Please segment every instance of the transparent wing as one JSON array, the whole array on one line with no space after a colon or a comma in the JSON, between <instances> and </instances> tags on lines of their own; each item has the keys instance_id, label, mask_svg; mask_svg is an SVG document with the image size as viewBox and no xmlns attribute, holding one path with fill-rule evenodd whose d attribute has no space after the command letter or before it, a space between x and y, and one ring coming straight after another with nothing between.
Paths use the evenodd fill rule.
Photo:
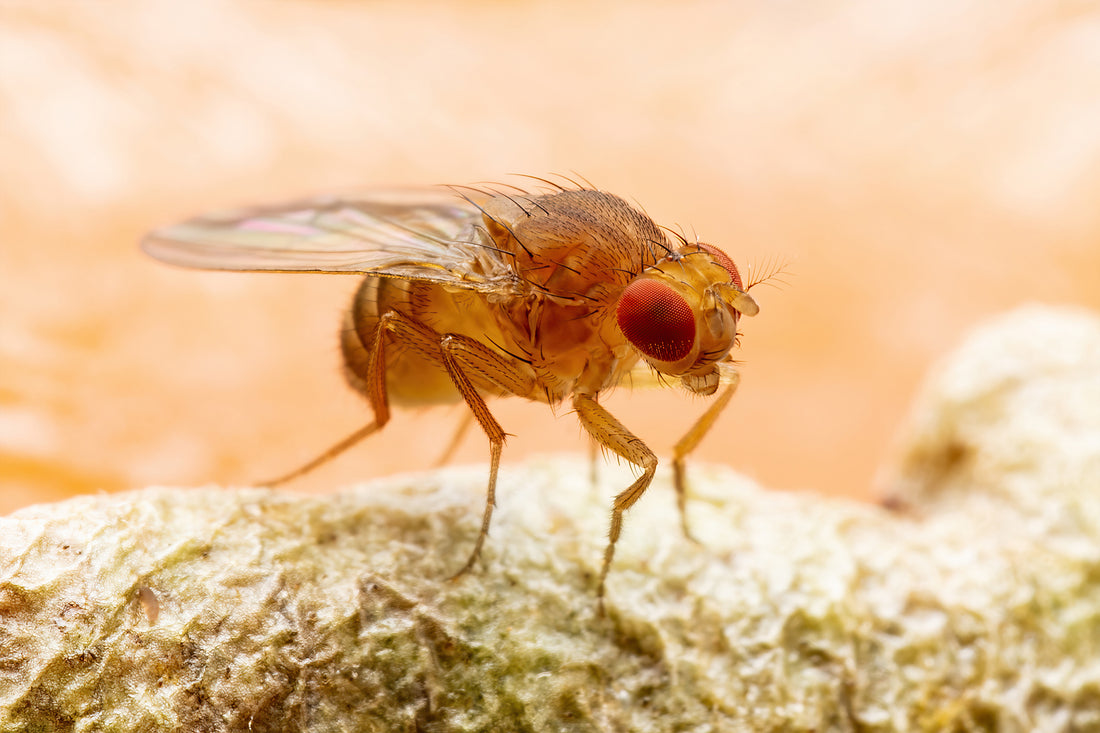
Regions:
<instances>
[{"instance_id":1,"label":"transparent wing","mask_svg":"<svg viewBox=\"0 0 1100 733\"><path fill-rule=\"evenodd\" d=\"M508 260L494 247L480 226L481 218L478 206L447 191L426 189L373 191L359 196L319 198L274 206L210 214L152 232L141 242L142 249L153 257L173 265L216 270L342 273L355 273L440 282L468 289L495 291L515 286L516 278Z\"/></svg>"}]
</instances>

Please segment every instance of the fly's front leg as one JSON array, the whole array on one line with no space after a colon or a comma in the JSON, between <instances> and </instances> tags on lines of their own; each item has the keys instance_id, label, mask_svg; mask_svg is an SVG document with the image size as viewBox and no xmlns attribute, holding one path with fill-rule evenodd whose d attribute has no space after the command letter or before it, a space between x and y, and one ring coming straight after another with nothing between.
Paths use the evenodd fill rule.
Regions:
<instances>
[{"instance_id":1,"label":"fly's front leg","mask_svg":"<svg viewBox=\"0 0 1100 733\"><path fill-rule=\"evenodd\" d=\"M657 458L653 452L595 400L593 396L577 392L573 398L573 405L584 429L602 445L643 469L642 475L627 488L616 496L613 503L609 533L609 542L606 548L599 578L597 596L602 615L606 580L621 531L623 513L639 499L651 482L657 466Z\"/></svg>"},{"instance_id":2,"label":"fly's front leg","mask_svg":"<svg viewBox=\"0 0 1100 733\"><path fill-rule=\"evenodd\" d=\"M491 414L484 400L474 385L470 375L477 377L481 383L487 382L511 393L523 396L529 395L535 380L523 367L507 360L499 354L480 343L465 336L449 334L442 337L440 344L443 362L453 382L490 441L491 463L485 510L481 528L473 550L466 563L452 578L460 576L472 568L478 557L487 536L495 501L495 490L501 454L506 435L499 424Z\"/></svg>"},{"instance_id":3,"label":"fly's front leg","mask_svg":"<svg viewBox=\"0 0 1100 733\"><path fill-rule=\"evenodd\" d=\"M686 537L695 541L689 530L686 514L686 502L685 457L698 446L702 439L713 426L722 411L729 403L739 384L740 378L738 372L732 372L731 376L727 377L727 386L704 413L698 419L685 435L673 447L673 465L674 481L683 532Z\"/></svg>"}]
</instances>

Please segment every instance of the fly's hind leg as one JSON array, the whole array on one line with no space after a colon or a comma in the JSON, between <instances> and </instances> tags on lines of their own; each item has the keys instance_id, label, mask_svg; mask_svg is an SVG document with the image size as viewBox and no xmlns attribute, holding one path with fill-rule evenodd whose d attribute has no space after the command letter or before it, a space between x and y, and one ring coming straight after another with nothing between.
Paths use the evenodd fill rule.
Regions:
<instances>
[{"instance_id":1,"label":"fly's hind leg","mask_svg":"<svg viewBox=\"0 0 1100 733\"><path fill-rule=\"evenodd\" d=\"M365 380L363 387L374 414L374 420L342 440L311 461L285 474L259 484L263 486L273 486L280 485L311 471L338 456L362 440L381 429L389 421L390 415L386 391L385 356L386 344L391 338L401 342L403 346L414 349L436 361L440 361L438 341L440 337L434 331L395 311L389 311L379 318L372 340L373 346L368 357Z\"/></svg>"},{"instance_id":2,"label":"fly's hind leg","mask_svg":"<svg viewBox=\"0 0 1100 733\"><path fill-rule=\"evenodd\" d=\"M442 360L453 382L489 439L491 455L490 474L481 528L473 550L465 564L452 578L457 578L470 570L478 558L488 533L495 501L495 492L501 454L506 435L490 411L471 379L472 374L482 384L489 383L509 393L525 396L530 394L535 378L520 366L507 360L481 343L462 335L446 334L440 341Z\"/></svg>"},{"instance_id":3,"label":"fly's hind leg","mask_svg":"<svg viewBox=\"0 0 1100 733\"><path fill-rule=\"evenodd\" d=\"M286 473L271 479L257 482L256 486L275 487L284 484L298 477L310 472L340 455L370 435L379 430L382 425L376 420L354 432L329 448L325 452L302 465Z\"/></svg>"},{"instance_id":4,"label":"fly's hind leg","mask_svg":"<svg viewBox=\"0 0 1100 733\"><path fill-rule=\"evenodd\" d=\"M657 461L655 454L590 395L577 392L572 401L579 419L586 431L602 445L643 469L643 474L627 488L616 496L613 503L609 532L609 541L605 551L599 578L597 595L600 611L602 615L606 579L614 556L615 546L620 536L624 512L636 502L650 485L656 469Z\"/></svg>"},{"instance_id":5,"label":"fly's hind leg","mask_svg":"<svg viewBox=\"0 0 1100 733\"><path fill-rule=\"evenodd\" d=\"M724 408L728 405L739 384L740 378L736 371L727 378L727 386L687 432L673 447L673 463L674 483L684 536L693 541L698 541L690 534L686 512L685 457L696 448L702 439L711 429Z\"/></svg>"}]
</instances>

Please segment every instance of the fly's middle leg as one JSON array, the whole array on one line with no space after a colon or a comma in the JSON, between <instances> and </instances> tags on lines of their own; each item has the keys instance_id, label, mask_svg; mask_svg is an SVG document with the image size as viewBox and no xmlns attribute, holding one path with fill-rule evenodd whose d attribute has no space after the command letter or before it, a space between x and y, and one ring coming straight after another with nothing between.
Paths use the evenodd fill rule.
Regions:
<instances>
[{"instance_id":1,"label":"fly's middle leg","mask_svg":"<svg viewBox=\"0 0 1100 733\"><path fill-rule=\"evenodd\" d=\"M475 375L480 383L489 383L516 395L527 395L533 386L534 378L524 370L477 341L461 335L447 334L442 337L440 344L443 362L453 382L490 441L491 461L486 501L481 528L473 550L466 563L452 578L460 576L472 568L480 553L488 532L495 501L495 492L501 454L506 435L499 424L490 412L483 398L474 385L470 375Z\"/></svg>"}]
</instances>

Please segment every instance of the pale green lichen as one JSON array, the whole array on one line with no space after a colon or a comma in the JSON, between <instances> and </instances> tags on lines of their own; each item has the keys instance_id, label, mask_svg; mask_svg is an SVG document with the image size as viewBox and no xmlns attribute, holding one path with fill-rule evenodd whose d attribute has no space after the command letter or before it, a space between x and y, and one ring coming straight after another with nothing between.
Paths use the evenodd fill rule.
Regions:
<instances>
[{"instance_id":1,"label":"pale green lichen","mask_svg":"<svg viewBox=\"0 0 1100 733\"><path fill-rule=\"evenodd\" d=\"M545 459L503 469L493 531L482 562L458 582L446 581L472 547L483 499L484 467L392 478L324 499L258 490L156 489L29 508L0 521L0 731L477 731L1100 730L1100 320L1090 314L1034 308L1014 312L980 331L938 372L916 408L893 481L902 512L806 495L767 493L728 469L692 466L690 515L701 546L682 538L667 475L630 511L608 589L607 618L597 616L594 593L611 493L627 483L627 472L602 468L599 490L589 487L583 461Z\"/></svg>"}]
</instances>

